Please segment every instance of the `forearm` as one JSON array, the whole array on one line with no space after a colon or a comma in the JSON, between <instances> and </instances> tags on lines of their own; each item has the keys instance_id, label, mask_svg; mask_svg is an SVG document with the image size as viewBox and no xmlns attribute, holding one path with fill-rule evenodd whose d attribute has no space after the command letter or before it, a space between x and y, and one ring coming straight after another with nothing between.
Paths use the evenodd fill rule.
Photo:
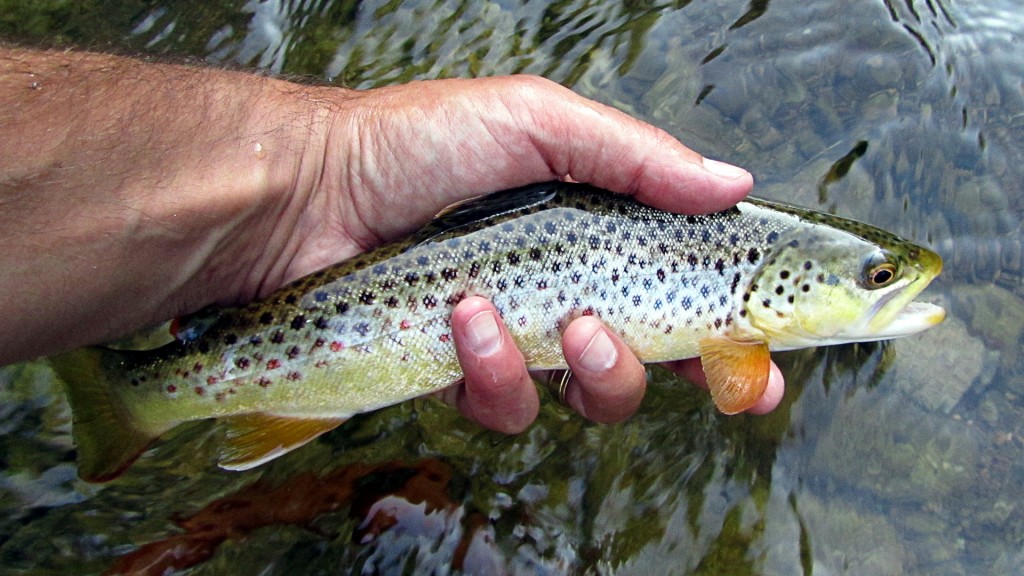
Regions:
<instances>
[{"instance_id":1,"label":"forearm","mask_svg":"<svg viewBox=\"0 0 1024 576\"><path fill-rule=\"evenodd\" d=\"M315 178L317 162L302 162L306 146L317 138L323 116L303 88L277 80L217 70L153 64L95 54L0 50L0 330L0 364L110 338L215 301L253 297L279 260L307 199L301 195Z\"/></svg>"}]
</instances>

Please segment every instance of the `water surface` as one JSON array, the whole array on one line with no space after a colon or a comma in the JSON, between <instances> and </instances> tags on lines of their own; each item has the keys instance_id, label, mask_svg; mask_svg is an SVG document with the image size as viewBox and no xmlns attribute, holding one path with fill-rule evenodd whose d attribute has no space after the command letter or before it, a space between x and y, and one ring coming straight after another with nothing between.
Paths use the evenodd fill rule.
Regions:
<instances>
[{"instance_id":1,"label":"water surface","mask_svg":"<svg viewBox=\"0 0 1024 576\"><path fill-rule=\"evenodd\" d=\"M656 368L641 412L625 424L599 427L547 402L536 426L516 437L483 431L433 400L418 400L360 417L305 448L249 473L227 473L214 466L218 429L204 423L179 428L118 481L97 487L76 480L68 410L50 371L40 362L0 370L0 565L21 573L98 573L111 569L175 567L198 574L390 573L849 574L1024 574L1024 512L1017 487L1024 485L1024 400L1021 207L1024 164L1024 20L1012 1L890 0L841 3L825 0L625 2L547 1L349 1L123 2L0 3L0 39L202 59L365 89L416 79L519 73L540 74L660 126L703 153L751 168L758 182L757 194L862 219L935 247L946 257L946 271L929 295L951 312L945 324L921 336L889 343L837 347L778 355L789 384L783 406L767 417L717 415L705 394Z\"/></svg>"}]
</instances>

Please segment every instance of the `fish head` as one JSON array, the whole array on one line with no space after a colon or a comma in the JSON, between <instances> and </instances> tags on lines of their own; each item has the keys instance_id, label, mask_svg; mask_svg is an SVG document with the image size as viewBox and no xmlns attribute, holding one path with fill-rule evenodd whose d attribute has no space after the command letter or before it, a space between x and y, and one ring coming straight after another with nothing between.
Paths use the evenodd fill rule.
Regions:
<instances>
[{"instance_id":1,"label":"fish head","mask_svg":"<svg viewBox=\"0 0 1024 576\"><path fill-rule=\"evenodd\" d=\"M798 227L784 234L764 258L745 293L743 305L750 325L766 335L772 350L783 350L864 341L884 340L913 334L940 323L946 313L940 306L913 300L942 270L942 260L936 253L884 231L859 223L844 220Z\"/></svg>"}]
</instances>

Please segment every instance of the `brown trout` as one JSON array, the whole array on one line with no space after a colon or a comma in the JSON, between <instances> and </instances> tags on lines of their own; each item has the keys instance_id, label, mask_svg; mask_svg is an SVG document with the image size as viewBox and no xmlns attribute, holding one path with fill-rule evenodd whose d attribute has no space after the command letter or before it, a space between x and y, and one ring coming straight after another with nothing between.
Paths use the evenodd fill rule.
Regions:
<instances>
[{"instance_id":1,"label":"brown trout","mask_svg":"<svg viewBox=\"0 0 1024 576\"><path fill-rule=\"evenodd\" d=\"M744 411L760 398L768 380L769 351L892 338L914 333L942 321L942 307L911 301L942 269L938 255L874 227L812 211L754 199L712 215L690 216L662 212L626 197L575 184L549 183L494 194L453 208L406 241L387 245L315 273L247 306L204 313L184 331L185 337L151 352L86 348L51 359L65 385L74 416L74 431L83 479L101 481L118 475L157 437L184 421L219 418L228 429L219 465L229 469L249 469L300 446L355 415L454 385L462 376L451 337L449 318L456 303L472 294L494 302L531 369L566 368L559 339L568 322L582 315L599 316L646 363L700 356L716 406L726 414Z\"/></svg>"}]
</instances>

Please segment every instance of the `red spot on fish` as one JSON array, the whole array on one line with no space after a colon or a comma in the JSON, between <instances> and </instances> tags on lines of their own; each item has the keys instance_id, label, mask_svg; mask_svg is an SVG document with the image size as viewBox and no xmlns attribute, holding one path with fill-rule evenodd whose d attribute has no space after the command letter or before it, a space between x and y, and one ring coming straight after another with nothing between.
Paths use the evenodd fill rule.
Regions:
<instances>
[{"instance_id":1,"label":"red spot on fish","mask_svg":"<svg viewBox=\"0 0 1024 576\"><path fill-rule=\"evenodd\" d=\"M592 307L588 307L582 311L582 315L587 316L591 316L595 313Z\"/></svg>"},{"instance_id":2,"label":"red spot on fish","mask_svg":"<svg viewBox=\"0 0 1024 576\"><path fill-rule=\"evenodd\" d=\"M216 384L218 380L216 376L209 376L206 381L207 385L211 385Z\"/></svg>"},{"instance_id":3,"label":"red spot on fish","mask_svg":"<svg viewBox=\"0 0 1024 576\"><path fill-rule=\"evenodd\" d=\"M403 330L408 329L411 327L411 323L408 319L403 319L400 323L400 328Z\"/></svg>"},{"instance_id":4,"label":"red spot on fish","mask_svg":"<svg viewBox=\"0 0 1024 576\"><path fill-rule=\"evenodd\" d=\"M344 344L338 341L333 341L330 345L330 347L331 351L335 352L339 352L344 349Z\"/></svg>"},{"instance_id":5,"label":"red spot on fish","mask_svg":"<svg viewBox=\"0 0 1024 576\"><path fill-rule=\"evenodd\" d=\"M443 343L445 343L449 342L451 338L449 334L443 334L439 336L439 341Z\"/></svg>"},{"instance_id":6,"label":"red spot on fish","mask_svg":"<svg viewBox=\"0 0 1024 576\"><path fill-rule=\"evenodd\" d=\"M177 387L175 385L171 384L166 387L167 392L170 393L174 393L177 391Z\"/></svg>"},{"instance_id":7,"label":"red spot on fish","mask_svg":"<svg viewBox=\"0 0 1024 576\"><path fill-rule=\"evenodd\" d=\"M267 362L266 368L271 370L276 369L280 367L281 363L278 359L272 359Z\"/></svg>"}]
</instances>

